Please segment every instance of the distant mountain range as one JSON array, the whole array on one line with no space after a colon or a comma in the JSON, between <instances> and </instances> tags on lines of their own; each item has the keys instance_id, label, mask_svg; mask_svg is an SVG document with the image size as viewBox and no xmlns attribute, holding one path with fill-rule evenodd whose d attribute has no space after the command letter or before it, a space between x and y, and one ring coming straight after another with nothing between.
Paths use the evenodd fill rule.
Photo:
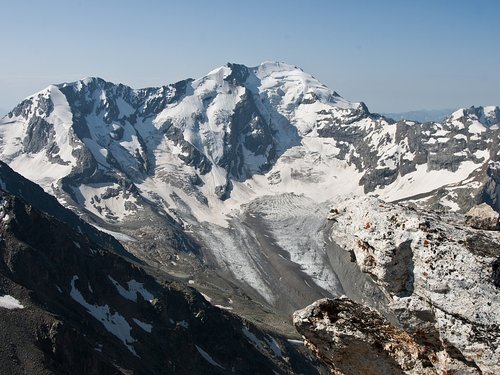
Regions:
<instances>
[{"instance_id":1,"label":"distant mountain range","mask_svg":"<svg viewBox=\"0 0 500 375\"><path fill-rule=\"evenodd\" d=\"M443 109L439 110L419 110L404 112L380 113L385 116L393 119L397 121L402 120L412 120L417 121L422 123L427 122L441 122L452 114L456 109Z\"/></svg>"}]
</instances>

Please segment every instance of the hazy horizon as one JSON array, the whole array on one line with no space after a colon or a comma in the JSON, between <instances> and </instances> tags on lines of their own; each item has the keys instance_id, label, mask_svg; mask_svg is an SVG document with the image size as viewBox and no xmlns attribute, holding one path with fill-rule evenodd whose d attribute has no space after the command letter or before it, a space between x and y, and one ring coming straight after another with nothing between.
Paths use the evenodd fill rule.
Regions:
<instances>
[{"instance_id":1,"label":"hazy horizon","mask_svg":"<svg viewBox=\"0 0 500 375\"><path fill-rule=\"evenodd\" d=\"M348 100L365 102L372 112L402 112L488 105L500 105L500 71L497 67L500 56L500 46L497 42L500 29L496 16L500 10L500 3L493 0L441 2L427 0L418 2L387 1L371 2L310 1L306 4L298 1L276 2L234 2L219 0L208 3L152 1L139 4L131 1L64 1L38 2L30 0L23 2L0 3L4 30L0 37L4 57L0 61L0 110L7 112L24 98L54 83L70 82L89 76L96 76L136 88L165 85L187 78L199 78L214 68L232 62L254 66L266 60L280 61L299 66Z\"/></svg>"}]
</instances>

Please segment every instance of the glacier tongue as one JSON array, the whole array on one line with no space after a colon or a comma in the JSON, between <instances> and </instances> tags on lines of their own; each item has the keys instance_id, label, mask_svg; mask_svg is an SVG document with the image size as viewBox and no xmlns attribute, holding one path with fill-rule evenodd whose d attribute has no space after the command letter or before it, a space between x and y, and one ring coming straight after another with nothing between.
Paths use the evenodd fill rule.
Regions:
<instances>
[{"instance_id":1,"label":"glacier tongue","mask_svg":"<svg viewBox=\"0 0 500 375\"><path fill-rule=\"evenodd\" d=\"M285 311L289 311L318 298L343 294L343 288L327 258L328 234L325 230L325 218L327 214L327 206L315 202L309 198L290 193L278 195L263 196L241 207L241 212L231 217L226 228L206 222L199 227L193 229L194 234L209 248L214 257L219 269L230 272L244 285L250 285L270 303Z\"/></svg>"}]
</instances>

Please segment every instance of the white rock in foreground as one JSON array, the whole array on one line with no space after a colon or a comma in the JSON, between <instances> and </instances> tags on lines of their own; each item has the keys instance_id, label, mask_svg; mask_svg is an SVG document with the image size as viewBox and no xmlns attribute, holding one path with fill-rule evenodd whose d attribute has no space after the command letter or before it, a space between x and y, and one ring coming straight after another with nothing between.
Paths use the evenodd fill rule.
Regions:
<instances>
[{"instance_id":1,"label":"white rock in foreground","mask_svg":"<svg viewBox=\"0 0 500 375\"><path fill-rule=\"evenodd\" d=\"M447 361L459 361L469 365L471 373L476 367L486 374L500 374L500 252L500 238L498 233L475 230L444 222L438 215L427 212L418 212L410 208L383 202L375 198L361 197L346 200L332 208L329 218L332 222L332 240L354 256L361 270L371 275L387 296L387 303L403 327L410 332L421 332L434 344L441 344L446 353Z\"/></svg>"},{"instance_id":2,"label":"white rock in foreground","mask_svg":"<svg viewBox=\"0 0 500 375\"><path fill-rule=\"evenodd\" d=\"M499 226L499 214L489 205L485 203L472 207L466 214L466 223L472 227L476 229L493 230L498 230Z\"/></svg>"}]
</instances>

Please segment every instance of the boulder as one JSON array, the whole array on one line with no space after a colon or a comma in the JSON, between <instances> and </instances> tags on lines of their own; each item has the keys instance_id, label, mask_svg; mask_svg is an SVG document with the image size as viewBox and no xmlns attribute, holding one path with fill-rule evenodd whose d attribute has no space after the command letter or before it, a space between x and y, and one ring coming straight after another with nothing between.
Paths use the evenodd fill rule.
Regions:
<instances>
[{"instance_id":1,"label":"boulder","mask_svg":"<svg viewBox=\"0 0 500 375\"><path fill-rule=\"evenodd\" d=\"M499 230L499 213L494 210L491 206L485 203L482 203L471 208L466 214L466 224L473 228L477 229L488 230Z\"/></svg>"},{"instance_id":2,"label":"boulder","mask_svg":"<svg viewBox=\"0 0 500 375\"><path fill-rule=\"evenodd\" d=\"M382 375L393 374L436 374L440 369L439 356L434 347L420 344L412 335L400 328L390 324L383 316L376 311L344 297L336 299L322 299L293 314L293 322L298 332L303 336L305 344L315 355L326 363L334 374L378 374Z\"/></svg>"}]
</instances>

